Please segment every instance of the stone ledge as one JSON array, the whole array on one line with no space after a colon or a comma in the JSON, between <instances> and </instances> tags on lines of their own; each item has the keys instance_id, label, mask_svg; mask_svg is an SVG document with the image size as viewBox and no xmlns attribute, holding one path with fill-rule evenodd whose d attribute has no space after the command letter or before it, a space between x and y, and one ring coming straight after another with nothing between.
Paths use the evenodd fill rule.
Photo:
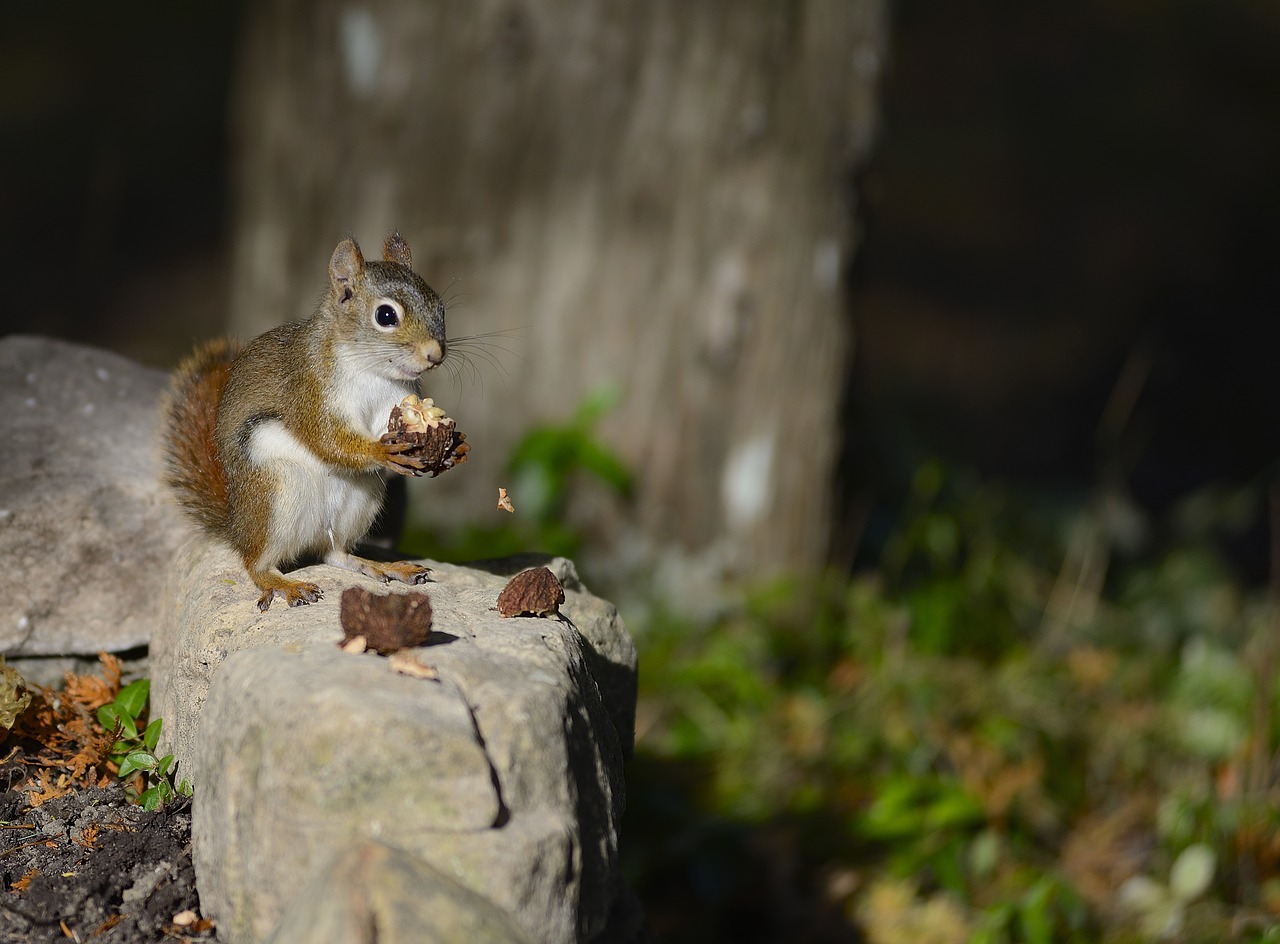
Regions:
<instances>
[{"instance_id":1,"label":"stone ledge","mask_svg":"<svg viewBox=\"0 0 1280 944\"><path fill-rule=\"evenodd\" d=\"M592 941L607 933L610 911L624 895L617 860L618 833L624 802L622 759L634 714L635 650L613 607L585 591L568 560L549 561L566 585L565 621L529 618L501 619L493 608L506 578L530 560L494 561L472 568L432 563L434 581L418 588L387 586L331 567L305 568L298 575L321 584L326 598L311 607L256 610L256 593L231 552L194 538L175 555L163 599L162 616L152 643L153 712L166 720L162 750L174 752L197 787L193 818L194 853L204 911L218 922L220 937L231 942L265 940L310 882L355 843L374 842L389 846L497 906L528 938L550 942ZM359 584L381 592L426 591L433 601L433 639L416 656L437 669L437 681L396 675L383 657L341 653L338 601L342 587Z\"/></svg>"}]
</instances>

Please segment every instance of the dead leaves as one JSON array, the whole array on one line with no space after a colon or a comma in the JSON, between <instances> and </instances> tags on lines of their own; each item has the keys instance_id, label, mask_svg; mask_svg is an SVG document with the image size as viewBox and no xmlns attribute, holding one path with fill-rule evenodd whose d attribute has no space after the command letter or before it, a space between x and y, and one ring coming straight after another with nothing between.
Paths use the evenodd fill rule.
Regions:
<instances>
[{"instance_id":1,"label":"dead leaves","mask_svg":"<svg viewBox=\"0 0 1280 944\"><path fill-rule=\"evenodd\" d=\"M26 691L27 683L17 671L5 664L4 656L0 656L0 728L8 730L12 727L17 717L28 707L31 700L31 693Z\"/></svg>"},{"instance_id":2,"label":"dead leaves","mask_svg":"<svg viewBox=\"0 0 1280 944\"><path fill-rule=\"evenodd\" d=\"M31 807L36 807L79 787L104 786L112 780L106 763L116 736L103 730L96 718L97 709L113 700L121 686L121 662L106 652L99 654L102 675L66 673L64 689L57 691L37 686L27 686L30 701L15 718L11 728L3 734L16 750L21 748L20 764L36 769L24 787Z\"/></svg>"},{"instance_id":3,"label":"dead leaves","mask_svg":"<svg viewBox=\"0 0 1280 944\"><path fill-rule=\"evenodd\" d=\"M55 774L48 770L40 770L35 774L34 782L27 787L27 803L32 808L37 808L48 801L70 793L72 789L72 784L69 777L65 774Z\"/></svg>"}]
</instances>

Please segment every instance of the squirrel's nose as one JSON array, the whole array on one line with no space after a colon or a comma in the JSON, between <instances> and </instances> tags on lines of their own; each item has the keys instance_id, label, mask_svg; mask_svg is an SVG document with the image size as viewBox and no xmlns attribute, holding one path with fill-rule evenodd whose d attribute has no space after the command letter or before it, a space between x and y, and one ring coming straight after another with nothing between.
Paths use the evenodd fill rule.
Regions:
<instances>
[{"instance_id":1,"label":"squirrel's nose","mask_svg":"<svg viewBox=\"0 0 1280 944\"><path fill-rule=\"evenodd\" d=\"M418 347L418 352L421 359L425 360L429 368L437 366L444 360L446 352L445 343L441 340L432 339L421 343Z\"/></svg>"}]
</instances>

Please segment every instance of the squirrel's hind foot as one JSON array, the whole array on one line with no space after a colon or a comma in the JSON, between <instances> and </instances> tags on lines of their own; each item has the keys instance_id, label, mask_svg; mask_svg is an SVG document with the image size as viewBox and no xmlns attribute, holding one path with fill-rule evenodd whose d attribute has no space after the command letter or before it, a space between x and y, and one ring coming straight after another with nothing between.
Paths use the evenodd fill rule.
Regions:
<instances>
[{"instance_id":1,"label":"squirrel's hind foot","mask_svg":"<svg viewBox=\"0 0 1280 944\"><path fill-rule=\"evenodd\" d=\"M333 552L326 556L326 563L355 571L385 582L396 581L412 584L422 584L428 581L431 568L419 565L408 561L390 562L379 562L342 552Z\"/></svg>"},{"instance_id":2,"label":"squirrel's hind foot","mask_svg":"<svg viewBox=\"0 0 1280 944\"><path fill-rule=\"evenodd\" d=\"M317 602L323 595L321 588L316 584L308 582L291 580L278 573L264 572L251 575L254 583L263 591L257 603L259 610L265 612L270 606L273 599L278 596L285 600L288 606L301 606Z\"/></svg>"}]
</instances>

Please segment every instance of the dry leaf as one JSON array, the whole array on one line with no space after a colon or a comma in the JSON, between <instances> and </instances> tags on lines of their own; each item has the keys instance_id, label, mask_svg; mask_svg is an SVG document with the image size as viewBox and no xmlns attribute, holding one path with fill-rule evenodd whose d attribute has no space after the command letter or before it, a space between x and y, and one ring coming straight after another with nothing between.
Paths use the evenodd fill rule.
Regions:
<instances>
[{"instance_id":1,"label":"dry leaf","mask_svg":"<svg viewBox=\"0 0 1280 944\"><path fill-rule=\"evenodd\" d=\"M94 712L100 707L112 701L120 690L121 684L122 665L119 659L106 652L100 652L99 657L105 673L101 678L91 675L77 675L68 671L65 677L64 696Z\"/></svg>"},{"instance_id":2,"label":"dry leaf","mask_svg":"<svg viewBox=\"0 0 1280 944\"><path fill-rule=\"evenodd\" d=\"M507 489L499 487L498 491L499 493L497 505L498 509L513 513L515 509L510 500Z\"/></svg>"},{"instance_id":3,"label":"dry leaf","mask_svg":"<svg viewBox=\"0 0 1280 944\"><path fill-rule=\"evenodd\" d=\"M73 837L73 841L86 848L94 848L101 828L96 824L89 826L82 830L78 836Z\"/></svg>"},{"instance_id":4,"label":"dry leaf","mask_svg":"<svg viewBox=\"0 0 1280 944\"><path fill-rule=\"evenodd\" d=\"M50 771L42 770L36 776L35 785L38 789L28 791L28 803L30 807L35 808L50 800L71 793L72 785L69 778L66 774L59 774L55 781Z\"/></svg>"},{"instance_id":5,"label":"dry leaf","mask_svg":"<svg viewBox=\"0 0 1280 944\"><path fill-rule=\"evenodd\" d=\"M5 664L4 656L0 655L0 728L11 729L18 716L28 707L32 699L31 693L27 691L28 685L19 672Z\"/></svg>"},{"instance_id":6,"label":"dry leaf","mask_svg":"<svg viewBox=\"0 0 1280 944\"><path fill-rule=\"evenodd\" d=\"M20 893L28 888L32 879L40 874L40 868L32 868L24 874L16 881L9 886L15 891Z\"/></svg>"},{"instance_id":7,"label":"dry leaf","mask_svg":"<svg viewBox=\"0 0 1280 944\"><path fill-rule=\"evenodd\" d=\"M110 917L93 931L91 937L99 937L108 930L124 920L123 914L117 913Z\"/></svg>"}]
</instances>

